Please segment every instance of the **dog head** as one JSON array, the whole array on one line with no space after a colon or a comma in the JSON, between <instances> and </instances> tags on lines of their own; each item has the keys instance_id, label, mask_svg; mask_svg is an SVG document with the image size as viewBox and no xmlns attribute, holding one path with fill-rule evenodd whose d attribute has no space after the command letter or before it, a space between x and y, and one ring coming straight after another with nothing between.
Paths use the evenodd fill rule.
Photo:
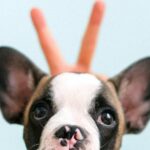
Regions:
<instances>
[{"instance_id":1,"label":"dog head","mask_svg":"<svg viewBox=\"0 0 150 150\"><path fill-rule=\"evenodd\" d=\"M123 134L128 133L137 133L143 130L149 119L150 103L150 57L137 62L115 77L104 82L99 76L86 73L62 73L52 78L36 67L33 63L20 53L11 48L5 47L0 47L0 106L5 119L10 123L15 123L24 125L24 139L28 150L101 150L110 150L108 149L117 150L120 148Z\"/></svg>"}]
</instances>

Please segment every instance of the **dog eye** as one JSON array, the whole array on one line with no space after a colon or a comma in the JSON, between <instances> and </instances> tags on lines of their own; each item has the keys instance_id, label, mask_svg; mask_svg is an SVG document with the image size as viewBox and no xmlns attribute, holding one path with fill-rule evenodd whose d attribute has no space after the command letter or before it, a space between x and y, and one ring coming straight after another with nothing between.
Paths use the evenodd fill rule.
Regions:
<instances>
[{"instance_id":1,"label":"dog eye","mask_svg":"<svg viewBox=\"0 0 150 150\"><path fill-rule=\"evenodd\" d=\"M48 115L49 108L48 107L46 103L41 103L43 102L36 104L33 110L33 118L38 121L41 120L45 119Z\"/></svg>"},{"instance_id":2,"label":"dog eye","mask_svg":"<svg viewBox=\"0 0 150 150\"><path fill-rule=\"evenodd\" d=\"M98 123L104 126L112 127L113 126L116 124L114 112L113 114L113 111L112 111L108 109L109 110L106 110L102 111L97 120Z\"/></svg>"}]
</instances>

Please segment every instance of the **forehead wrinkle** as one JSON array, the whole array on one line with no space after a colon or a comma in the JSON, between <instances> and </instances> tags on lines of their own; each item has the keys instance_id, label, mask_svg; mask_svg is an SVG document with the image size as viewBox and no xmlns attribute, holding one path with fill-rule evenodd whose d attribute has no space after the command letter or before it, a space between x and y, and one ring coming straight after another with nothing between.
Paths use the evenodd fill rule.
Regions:
<instances>
[{"instance_id":1,"label":"forehead wrinkle","mask_svg":"<svg viewBox=\"0 0 150 150\"><path fill-rule=\"evenodd\" d=\"M62 108L63 107L71 107L71 109L81 109L87 111L92 101L95 97L97 94L97 92L100 92L102 87L102 85L101 81L96 78L95 76L88 74L82 74L68 73L64 73L54 78L51 83L51 89L53 93L53 99L58 109Z\"/></svg>"}]
</instances>

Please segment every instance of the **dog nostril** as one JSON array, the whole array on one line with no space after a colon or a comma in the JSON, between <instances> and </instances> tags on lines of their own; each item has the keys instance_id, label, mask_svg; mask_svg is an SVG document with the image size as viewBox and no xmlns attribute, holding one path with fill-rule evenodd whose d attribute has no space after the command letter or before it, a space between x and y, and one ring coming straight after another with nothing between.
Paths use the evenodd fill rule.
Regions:
<instances>
[{"instance_id":1,"label":"dog nostril","mask_svg":"<svg viewBox=\"0 0 150 150\"><path fill-rule=\"evenodd\" d=\"M66 145L67 147L67 143L68 144L66 140L62 140L61 139L60 144L65 147Z\"/></svg>"},{"instance_id":2,"label":"dog nostril","mask_svg":"<svg viewBox=\"0 0 150 150\"><path fill-rule=\"evenodd\" d=\"M74 137L76 140L83 140L84 138L82 134L79 129L77 129Z\"/></svg>"}]
</instances>

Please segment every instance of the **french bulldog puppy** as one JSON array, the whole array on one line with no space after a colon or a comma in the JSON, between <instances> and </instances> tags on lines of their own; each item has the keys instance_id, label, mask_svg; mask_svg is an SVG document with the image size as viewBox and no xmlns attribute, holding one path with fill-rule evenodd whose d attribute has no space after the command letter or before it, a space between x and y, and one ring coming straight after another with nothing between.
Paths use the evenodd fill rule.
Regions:
<instances>
[{"instance_id":1,"label":"french bulldog puppy","mask_svg":"<svg viewBox=\"0 0 150 150\"><path fill-rule=\"evenodd\" d=\"M0 107L4 117L9 123L16 123L24 126L24 140L28 150L120 150L122 137L126 133L138 133L142 131L149 120L150 108L150 57L136 62L116 76L104 82L98 75L87 73L79 73L65 72L52 77L43 72L21 53L9 47L0 47Z\"/></svg>"}]
</instances>

